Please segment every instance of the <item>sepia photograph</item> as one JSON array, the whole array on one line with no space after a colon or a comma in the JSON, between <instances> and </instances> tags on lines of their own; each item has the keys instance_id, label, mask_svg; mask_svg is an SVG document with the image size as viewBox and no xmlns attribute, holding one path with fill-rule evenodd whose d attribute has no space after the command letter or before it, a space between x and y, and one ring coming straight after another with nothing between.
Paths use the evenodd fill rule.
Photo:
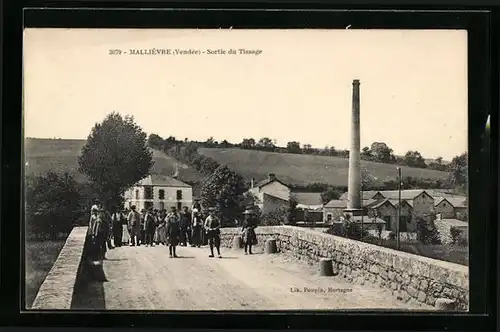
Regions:
<instances>
[{"instance_id":1,"label":"sepia photograph","mask_svg":"<svg viewBox=\"0 0 500 332\"><path fill-rule=\"evenodd\" d=\"M24 295L25 310L245 311L260 310L368 310L469 312L468 122L467 30L419 30L339 29L82 29L26 28L23 37Z\"/></svg>"}]
</instances>

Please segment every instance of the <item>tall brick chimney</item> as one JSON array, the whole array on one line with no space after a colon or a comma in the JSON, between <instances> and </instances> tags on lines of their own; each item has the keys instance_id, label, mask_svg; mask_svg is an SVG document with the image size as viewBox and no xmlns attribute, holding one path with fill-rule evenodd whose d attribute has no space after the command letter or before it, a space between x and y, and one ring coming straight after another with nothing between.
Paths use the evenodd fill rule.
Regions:
<instances>
[{"instance_id":1,"label":"tall brick chimney","mask_svg":"<svg viewBox=\"0 0 500 332\"><path fill-rule=\"evenodd\" d=\"M360 151L360 81L356 79L353 82L352 108L351 131L351 143L349 153L348 193L348 199L346 213L350 213L352 215L361 215L361 174Z\"/></svg>"}]
</instances>

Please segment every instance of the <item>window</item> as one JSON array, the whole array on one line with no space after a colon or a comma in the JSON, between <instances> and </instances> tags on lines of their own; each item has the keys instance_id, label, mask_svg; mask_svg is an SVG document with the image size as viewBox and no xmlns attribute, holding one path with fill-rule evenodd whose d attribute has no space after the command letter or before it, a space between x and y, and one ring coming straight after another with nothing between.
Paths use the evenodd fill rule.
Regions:
<instances>
[{"instance_id":1,"label":"window","mask_svg":"<svg viewBox=\"0 0 500 332\"><path fill-rule=\"evenodd\" d=\"M177 200L182 200L182 190L177 190L176 194Z\"/></svg>"},{"instance_id":2,"label":"window","mask_svg":"<svg viewBox=\"0 0 500 332\"><path fill-rule=\"evenodd\" d=\"M389 216L383 216L383 218L382 218L386 223L386 229L389 230L391 229L391 217Z\"/></svg>"},{"instance_id":3,"label":"window","mask_svg":"<svg viewBox=\"0 0 500 332\"><path fill-rule=\"evenodd\" d=\"M183 203L179 202L177 204L177 210L179 210L179 212L182 208L182 204Z\"/></svg>"},{"instance_id":4,"label":"window","mask_svg":"<svg viewBox=\"0 0 500 332\"><path fill-rule=\"evenodd\" d=\"M165 192L162 188L160 191L159 189L159 199L161 200L165 199Z\"/></svg>"},{"instance_id":5,"label":"window","mask_svg":"<svg viewBox=\"0 0 500 332\"><path fill-rule=\"evenodd\" d=\"M160 202L159 204L159 208L160 210L164 210L165 209L164 202Z\"/></svg>"},{"instance_id":6,"label":"window","mask_svg":"<svg viewBox=\"0 0 500 332\"><path fill-rule=\"evenodd\" d=\"M148 209L153 207L153 203L151 202L145 202L145 206L144 204L145 209Z\"/></svg>"},{"instance_id":7,"label":"window","mask_svg":"<svg viewBox=\"0 0 500 332\"><path fill-rule=\"evenodd\" d=\"M332 219L332 214L327 214L327 221L331 221Z\"/></svg>"},{"instance_id":8,"label":"window","mask_svg":"<svg viewBox=\"0 0 500 332\"><path fill-rule=\"evenodd\" d=\"M144 193L145 199L153 199L153 187L151 186L147 186L145 187L144 188Z\"/></svg>"},{"instance_id":9,"label":"window","mask_svg":"<svg viewBox=\"0 0 500 332\"><path fill-rule=\"evenodd\" d=\"M138 199L139 199L139 190L136 190L135 193L135 198Z\"/></svg>"}]
</instances>

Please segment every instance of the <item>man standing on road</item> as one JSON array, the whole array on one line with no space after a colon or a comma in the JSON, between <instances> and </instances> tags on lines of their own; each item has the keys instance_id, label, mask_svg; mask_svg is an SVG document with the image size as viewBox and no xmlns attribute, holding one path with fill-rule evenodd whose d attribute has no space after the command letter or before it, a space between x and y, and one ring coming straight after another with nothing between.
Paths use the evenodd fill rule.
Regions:
<instances>
[{"instance_id":1,"label":"man standing on road","mask_svg":"<svg viewBox=\"0 0 500 332\"><path fill-rule=\"evenodd\" d=\"M169 254L170 258L177 258L176 251L176 247L179 243L180 228L179 225L180 221L180 217L177 212L175 207L171 207L171 212L167 214L166 219L166 234L167 242L169 246Z\"/></svg>"},{"instance_id":2,"label":"man standing on road","mask_svg":"<svg viewBox=\"0 0 500 332\"><path fill-rule=\"evenodd\" d=\"M145 240L145 245L148 246L154 246L153 239L156 227L156 218L153 214L152 212L152 208L148 208L144 217Z\"/></svg>"},{"instance_id":3,"label":"man standing on road","mask_svg":"<svg viewBox=\"0 0 500 332\"><path fill-rule=\"evenodd\" d=\"M136 211L136 207L134 204L131 208L131 211L128 216L127 225L128 230L130 237L130 246L137 246L135 245L139 243L140 226L141 217L139 213L139 212Z\"/></svg>"},{"instance_id":4,"label":"man standing on road","mask_svg":"<svg viewBox=\"0 0 500 332\"><path fill-rule=\"evenodd\" d=\"M188 207L184 205L183 210L180 214L180 241L182 246L187 246L188 241L191 245L191 216L188 210Z\"/></svg>"},{"instance_id":5,"label":"man standing on road","mask_svg":"<svg viewBox=\"0 0 500 332\"><path fill-rule=\"evenodd\" d=\"M214 253L213 250L215 246L217 253L219 258L222 258L220 251L220 223L219 219L215 214L215 208L209 208L209 215L205 222L205 229L209 244L210 248L210 253L209 257L214 257Z\"/></svg>"},{"instance_id":6,"label":"man standing on road","mask_svg":"<svg viewBox=\"0 0 500 332\"><path fill-rule=\"evenodd\" d=\"M257 239L255 231L256 225L256 221L251 210L247 208L244 212L244 220L242 228L242 237L244 245L245 254L252 254L252 245L256 244Z\"/></svg>"}]
</instances>

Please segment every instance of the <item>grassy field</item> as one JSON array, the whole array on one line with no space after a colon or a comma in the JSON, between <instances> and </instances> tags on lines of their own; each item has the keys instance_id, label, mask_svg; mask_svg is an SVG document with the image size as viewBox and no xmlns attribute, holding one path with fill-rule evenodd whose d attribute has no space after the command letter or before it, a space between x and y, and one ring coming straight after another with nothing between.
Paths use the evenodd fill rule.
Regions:
<instances>
[{"instance_id":1,"label":"grassy field","mask_svg":"<svg viewBox=\"0 0 500 332\"><path fill-rule=\"evenodd\" d=\"M60 240L56 241L42 241L38 242L32 241L26 242L25 255L25 285L26 307L30 308L37 294L39 289L46 277L55 262L60 251L64 245L65 240Z\"/></svg>"},{"instance_id":2,"label":"grassy field","mask_svg":"<svg viewBox=\"0 0 500 332\"><path fill-rule=\"evenodd\" d=\"M335 157L276 153L250 150L213 148L199 148L199 153L213 158L220 163L226 165L247 178L253 177L258 181L266 178L269 173L273 173L286 184L304 185L317 182L340 186L347 186L348 174L348 159ZM362 166L373 176L381 182L395 179L397 174L396 165L362 161ZM448 173L437 171L417 168L403 167L402 171L403 177L408 176L417 178L438 179L444 180Z\"/></svg>"},{"instance_id":3,"label":"grassy field","mask_svg":"<svg viewBox=\"0 0 500 332\"><path fill-rule=\"evenodd\" d=\"M348 159L324 156L285 154L237 149L207 148L200 148L199 153L213 158L221 164L225 164L242 175L245 179L254 178L259 181L267 177L267 173L275 173L277 177L288 184L305 185L316 182L340 186L346 186L348 177ZM48 139L38 139L30 138L25 140L25 158L27 163L26 170L27 174L45 174L49 169L59 173L66 172L74 175L78 181L84 181L84 176L78 172L78 157L86 140ZM154 149L153 154L155 163L153 169L153 173L168 175L173 175L176 163L179 169L179 180L192 183L202 181L205 177L192 167L179 163L176 159ZM386 180L395 180L397 166L372 162L361 162L364 168L381 183ZM447 177L447 173L433 170L403 167L403 176L409 176L418 178L439 179L443 180Z\"/></svg>"},{"instance_id":4,"label":"grassy field","mask_svg":"<svg viewBox=\"0 0 500 332\"><path fill-rule=\"evenodd\" d=\"M78 181L85 181L84 176L78 172L78 158L85 143L85 140L49 139L41 139L29 138L25 140L25 162L27 162L26 170L26 174L32 174L39 175L44 174L51 170L57 173L62 173L67 172L75 176ZM152 172L158 174L173 175L176 163L178 163L179 173L179 180L183 181L194 182L202 180L203 176L195 169L186 165L179 163L173 158L157 150L153 150L153 157L155 162Z\"/></svg>"}]
</instances>

